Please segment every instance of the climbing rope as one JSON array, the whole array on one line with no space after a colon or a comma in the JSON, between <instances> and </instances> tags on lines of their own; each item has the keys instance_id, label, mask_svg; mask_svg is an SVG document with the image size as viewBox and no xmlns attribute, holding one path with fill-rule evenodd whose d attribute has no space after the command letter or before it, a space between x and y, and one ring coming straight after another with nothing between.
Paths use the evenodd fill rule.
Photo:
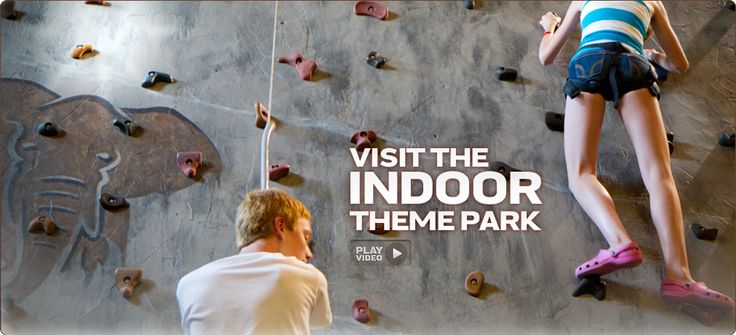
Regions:
<instances>
[{"instance_id":1,"label":"climbing rope","mask_svg":"<svg viewBox=\"0 0 736 335\"><path fill-rule=\"evenodd\" d=\"M275 1L274 18L273 25L272 48L271 60L270 77L269 89L268 104L268 108L269 112L271 111L272 105L272 94L274 77L275 57L276 37L278 10L278 1ZM270 112L268 117L270 118Z\"/></svg>"},{"instance_id":2,"label":"climbing rope","mask_svg":"<svg viewBox=\"0 0 736 335\"><path fill-rule=\"evenodd\" d=\"M276 126L275 120L272 116L272 98L274 75L276 38L278 11L278 1L275 1L274 18L273 27L272 46L271 65L269 82L268 105L268 118L261 141L261 169L260 173L261 177L261 181L260 186L262 190L267 190L269 187L269 151L271 134Z\"/></svg>"}]
</instances>

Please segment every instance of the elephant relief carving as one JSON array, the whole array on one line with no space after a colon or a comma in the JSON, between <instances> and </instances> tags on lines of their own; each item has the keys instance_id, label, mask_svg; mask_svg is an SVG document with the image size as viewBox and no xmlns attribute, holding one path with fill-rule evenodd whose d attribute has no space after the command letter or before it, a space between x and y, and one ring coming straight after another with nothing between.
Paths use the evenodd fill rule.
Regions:
<instances>
[{"instance_id":1,"label":"elephant relief carving","mask_svg":"<svg viewBox=\"0 0 736 335\"><path fill-rule=\"evenodd\" d=\"M102 192L130 199L156 193L164 194L186 188L202 180L189 178L180 171L176 163L176 153L184 151L201 151L207 163L197 174L218 173L220 165L219 153L206 135L194 124L174 109L161 107L138 109L119 108L101 97L90 95L63 97L32 81L2 78L1 83L0 141L3 145L0 162L2 198L0 202L2 273L2 296L18 302L38 288L52 271L64 271L71 266L78 266L90 273L100 264L122 265L126 252L130 209L113 212L104 210L98 200ZM58 228L53 235L29 233L29 223L37 216L50 217ZM138 123L143 130L136 136L129 136L113 125L113 119L128 118ZM52 122L62 131L55 136L41 136L35 127L45 122ZM144 224L163 224L157 221Z\"/></svg>"}]
</instances>

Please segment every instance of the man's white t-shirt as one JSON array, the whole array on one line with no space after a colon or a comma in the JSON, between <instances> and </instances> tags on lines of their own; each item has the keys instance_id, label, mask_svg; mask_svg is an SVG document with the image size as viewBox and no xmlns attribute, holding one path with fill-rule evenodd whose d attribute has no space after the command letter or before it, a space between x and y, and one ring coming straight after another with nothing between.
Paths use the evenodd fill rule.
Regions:
<instances>
[{"instance_id":1,"label":"man's white t-shirt","mask_svg":"<svg viewBox=\"0 0 736 335\"><path fill-rule=\"evenodd\" d=\"M329 301L326 278L318 269L293 257L287 257L280 253L260 252L240 254L214 261L201 267L186 275L179 281L176 294L181 318L181 324L185 334L310 334L310 328L326 327L332 323L332 317Z\"/></svg>"}]
</instances>

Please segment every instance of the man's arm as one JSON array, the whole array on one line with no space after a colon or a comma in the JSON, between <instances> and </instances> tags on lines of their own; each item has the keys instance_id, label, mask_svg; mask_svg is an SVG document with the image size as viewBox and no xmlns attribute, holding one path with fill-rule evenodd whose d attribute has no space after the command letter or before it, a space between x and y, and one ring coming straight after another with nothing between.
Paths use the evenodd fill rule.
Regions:
<instances>
[{"instance_id":1,"label":"man's arm","mask_svg":"<svg viewBox=\"0 0 736 335\"><path fill-rule=\"evenodd\" d=\"M317 329L329 326L333 320L329 299L327 283L326 279L322 273L317 270L318 274L317 278L318 278L317 282L315 304L313 305L310 317L310 328Z\"/></svg>"}]
</instances>

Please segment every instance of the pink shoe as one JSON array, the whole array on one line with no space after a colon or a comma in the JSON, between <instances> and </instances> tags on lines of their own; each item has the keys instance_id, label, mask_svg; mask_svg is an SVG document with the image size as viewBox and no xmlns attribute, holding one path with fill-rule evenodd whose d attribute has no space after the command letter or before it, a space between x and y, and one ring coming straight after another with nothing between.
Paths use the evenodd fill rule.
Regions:
<instances>
[{"instance_id":1,"label":"pink shoe","mask_svg":"<svg viewBox=\"0 0 736 335\"><path fill-rule=\"evenodd\" d=\"M679 305L686 304L704 308L716 308L721 309L727 312L732 312L734 309L734 301L729 297L721 293L708 288L703 282L689 283L665 278L662 282L660 289L661 296L666 303Z\"/></svg>"},{"instance_id":2,"label":"pink shoe","mask_svg":"<svg viewBox=\"0 0 736 335\"><path fill-rule=\"evenodd\" d=\"M604 275L616 270L624 268L629 268L637 266L644 260L641 252L635 242L630 242L617 247L606 250L600 250L597 256L587 262L582 264L576 269L575 274L578 279L590 274Z\"/></svg>"}]
</instances>

